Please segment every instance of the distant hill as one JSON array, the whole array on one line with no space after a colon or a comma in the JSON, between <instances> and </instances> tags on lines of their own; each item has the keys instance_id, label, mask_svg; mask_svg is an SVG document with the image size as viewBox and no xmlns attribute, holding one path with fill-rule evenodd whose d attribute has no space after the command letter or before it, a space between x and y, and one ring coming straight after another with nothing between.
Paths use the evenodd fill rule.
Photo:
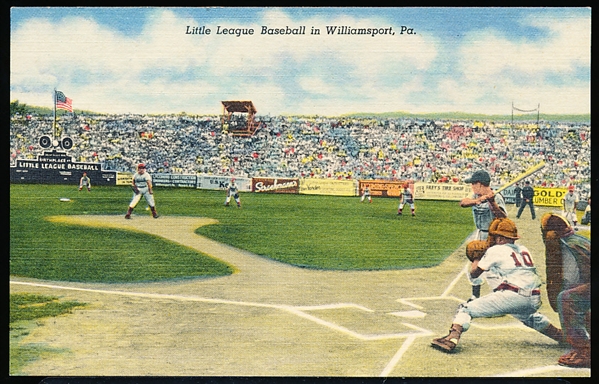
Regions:
<instances>
[{"instance_id":1,"label":"distant hill","mask_svg":"<svg viewBox=\"0 0 599 384\"><path fill-rule=\"evenodd\" d=\"M413 113L402 111L396 112L373 113L363 112L356 112L344 114L335 117L377 118L404 118L428 120L467 120L490 121L511 121L512 115L491 115L460 112L417 113ZM591 119L590 114L578 114L574 115L558 114L545 114L541 113L539 116L539 121L544 121L582 123L590 123ZM11 102L11 115L16 112L23 114L30 113L40 115L52 115L54 109L46 107L33 106L21 103L16 100ZM521 122L536 122L537 118L537 114L514 115L514 121ZM74 114L85 115L106 115L106 113L99 113L91 111L74 109ZM154 115L185 115L185 112L169 114L151 114ZM56 110L59 116L69 112L62 110ZM305 116L303 115L294 115L297 116ZM317 117L313 115L311 117Z\"/></svg>"},{"instance_id":2,"label":"distant hill","mask_svg":"<svg viewBox=\"0 0 599 384\"><path fill-rule=\"evenodd\" d=\"M29 105L24 103L20 103L17 99L10 102L10 112L11 116L16 113L20 113L21 115L30 114L34 114L39 116L52 115L53 113L53 109L48 107L44 107ZM104 115L102 113L98 113L91 111L76 109L72 110L76 114ZM56 112L59 117L70 112L60 109L59 108Z\"/></svg>"},{"instance_id":3,"label":"distant hill","mask_svg":"<svg viewBox=\"0 0 599 384\"><path fill-rule=\"evenodd\" d=\"M408 118L428 120L467 120L490 121L512 121L512 115L492 115L457 112L420 113L412 113L400 111L398 112L372 113L365 113L361 112L344 114L345 117L357 117L366 118L370 117L383 118ZM591 118L590 114L544 114L539 114L539 121L569 122L578 123L590 123ZM536 122L537 118L537 114L529 114L523 115L513 115L514 120L519 122L526 121L532 121Z\"/></svg>"}]
</instances>

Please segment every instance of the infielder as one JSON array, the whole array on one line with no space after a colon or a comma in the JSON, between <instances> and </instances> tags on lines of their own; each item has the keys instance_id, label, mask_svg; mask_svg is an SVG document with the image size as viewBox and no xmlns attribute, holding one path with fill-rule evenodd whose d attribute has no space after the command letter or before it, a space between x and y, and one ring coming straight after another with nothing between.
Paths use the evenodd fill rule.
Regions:
<instances>
[{"instance_id":1,"label":"infielder","mask_svg":"<svg viewBox=\"0 0 599 384\"><path fill-rule=\"evenodd\" d=\"M561 325L567 342L572 349L558 359L558 364L570 367L590 367L591 361L591 344L590 335L591 323L590 319L591 299L591 247L590 240L582 236L576 234L566 219L558 215L547 213L541 217L541 229L545 247L547 282L547 290L550 306L559 313Z\"/></svg>"},{"instance_id":2,"label":"infielder","mask_svg":"<svg viewBox=\"0 0 599 384\"><path fill-rule=\"evenodd\" d=\"M490 276L486 279L493 291L489 294L460 305L454 318L448 336L432 339L432 346L446 352L452 352L457 345L462 333L468 330L472 319L494 317L509 314L521 321L525 325L559 342L563 342L563 334L561 330L552 325L546 316L537 312L541 305L541 279L537 273L530 251L525 246L514 243L519 237L515 223L507 218L494 220L490 228L488 241L471 241L467 247L467 255L472 262L470 275L475 278L480 276L484 273Z\"/></svg>"},{"instance_id":3,"label":"infielder","mask_svg":"<svg viewBox=\"0 0 599 384\"><path fill-rule=\"evenodd\" d=\"M229 184L228 184L226 188L227 194L224 206L229 206L229 203L232 197L233 197L236 203L238 208L241 208L240 197L239 198L238 188L237 184L235 182L235 178L231 178L231 180Z\"/></svg>"},{"instance_id":4,"label":"infielder","mask_svg":"<svg viewBox=\"0 0 599 384\"><path fill-rule=\"evenodd\" d=\"M137 171L132 178L132 189L134 193L125 216L126 219L130 219L132 212L143 196L151 209L152 215L155 219L159 217L156 211L153 193L152 178L150 174L146 172L146 165L142 163L137 165Z\"/></svg>"},{"instance_id":5,"label":"infielder","mask_svg":"<svg viewBox=\"0 0 599 384\"><path fill-rule=\"evenodd\" d=\"M570 185L568 189L568 193L564 197L563 204L564 216L574 227L576 229L577 224L576 207L579 202L579 197L575 190L575 185Z\"/></svg>"},{"instance_id":6,"label":"infielder","mask_svg":"<svg viewBox=\"0 0 599 384\"><path fill-rule=\"evenodd\" d=\"M414 196L412 192L409 187L409 183L404 183L399 197L400 201L398 208L398 213L396 214L400 216L402 215L402 211L405 204L409 204L409 205L411 209L411 215L415 217L415 211Z\"/></svg>"},{"instance_id":7,"label":"infielder","mask_svg":"<svg viewBox=\"0 0 599 384\"><path fill-rule=\"evenodd\" d=\"M476 231L466 240L486 240L488 237L488 232L491 222L496 218L507 218L507 211L504 199L501 194L495 194L490 187L490 176L485 170L477 170L468 178L463 182L471 184L471 188L473 193L470 197L460 200L460 207L471 207ZM469 281L472 285L472 296L470 300L480 297L480 291L483 280L479 278L473 278L468 274Z\"/></svg>"},{"instance_id":8,"label":"infielder","mask_svg":"<svg viewBox=\"0 0 599 384\"><path fill-rule=\"evenodd\" d=\"M79 187L79 191L81 191L85 186L87 189L89 193L91 190L91 182L89 177L88 177L86 172L84 172L80 180Z\"/></svg>"},{"instance_id":9,"label":"infielder","mask_svg":"<svg viewBox=\"0 0 599 384\"><path fill-rule=\"evenodd\" d=\"M361 197L360 202L362 202L367 198L370 204L372 201L370 189L369 185L365 185L362 196Z\"/></svg>"}]
</instances>

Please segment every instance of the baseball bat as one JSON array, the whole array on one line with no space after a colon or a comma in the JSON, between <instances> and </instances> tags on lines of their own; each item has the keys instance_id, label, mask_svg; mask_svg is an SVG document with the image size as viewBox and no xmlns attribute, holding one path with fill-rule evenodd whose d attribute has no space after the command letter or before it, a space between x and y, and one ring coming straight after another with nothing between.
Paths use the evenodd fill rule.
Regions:
<instances>
[{"instance_id":1,"label":"baseball bat","mask_svg":"<svg viewBox=\"0 0 599 384\"><path fill-rule=\"evenodd\" d=\"M507 183L503 185L493 192L496 194L504 190L514 184L532 175L540 170L545 167L545 163L546 162L542 161L541 162L529 168L525 171Z\"/></svg>"}]
</instances>

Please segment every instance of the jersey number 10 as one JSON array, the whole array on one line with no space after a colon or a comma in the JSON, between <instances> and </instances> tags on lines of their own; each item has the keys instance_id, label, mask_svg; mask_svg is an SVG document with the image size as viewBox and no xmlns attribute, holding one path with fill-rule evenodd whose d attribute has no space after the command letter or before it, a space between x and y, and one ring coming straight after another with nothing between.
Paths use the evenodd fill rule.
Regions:
<instances>
[{"instance_id":1,"label":"jersey number 10","mask_svg":"<svg viewBox=\"0 0 599 384\"><path fill-rule=\"evenodd\" d=\"M517 268L518 267L522 267L522 263L526 266L529 267L533 267L533 262L531 257L529 253L525 251L521 253L520 252L520 257L519 259L517 254L514 252L511 253L511 257L512 257ZM521 263L520 259L523 261Z\"/></svg>"}]
</instances>

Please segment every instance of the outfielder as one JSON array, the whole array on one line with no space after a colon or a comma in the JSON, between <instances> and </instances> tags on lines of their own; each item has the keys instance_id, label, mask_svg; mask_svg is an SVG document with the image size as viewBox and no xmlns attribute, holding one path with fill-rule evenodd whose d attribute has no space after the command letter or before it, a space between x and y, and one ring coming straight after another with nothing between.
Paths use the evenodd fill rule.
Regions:
<instances>
[{"instance_id":1,"label":"outfielder","mask_svg":"<svg viewBox=\"0 0 599 384\"><path fill-rule=\"evenodd\" d=\"M457 345L462 333L468 330L472 319L500 316L510 314L527 326L534 329L558 342L563 342L563 334L561 330L552 325L547 317L537 311L541 305L540 287L542 282L537 273L530 251L524 246L514 243L519 238L515 223L507 218L495 219L489 229L489 236L487 241L476 240L467 244L467 256L472 262L470 274L475 278L484 274L488 274L487 280L493 291L489 294L460 305L454 318L448 336L432 339L432 346L446 352L452 352Z\"/></svg>"},{"instance_id":2,"label":"outfielder","mask_svg":"<svg viewBox=\"0 0 599 384\"><path fill-rule=\"evenodd\" d=\"M240 199L238 191L238 187L236 183L235 182L235 178L231 178L231 182L226 186L227 194L224 206L229 206L229 203L232 197L233 197L236 203L238 208L241 208Z\"/></svg>"},{"instance_id":3,"label":"outfielder","mask_svg":"<svg viewBox=\"0 0 599 384\"><path fill-rule=\"evenodd\" d=\"M370 192L370 188L368 184L366 184L361 197L360 202L362 202L367 198L370 204L371 203L372 203L371 193Z\"/></svg>"},{"instance_id":4,"label":"outfielder","mask_svg":"<svg viewBox=\"0 0 599 384\"><path fill-rule=\"evenodd\" d=\"M398 213L396 214L402 216L402 211L405 204L409 204L409 205L411 209L411 215L415 217L415 211L414 196L412 192L409 187L409 183L404 183L399 197L400 201L398 208Z\"/></svg>"},{"instance_id":5,"label":"outfielder","mask_svg":"<svg viewBox=\"0 0 599 384\"><path fill-rule=\"evenodd\" d=\"M575 185L570 185L568 189L568 193L564 197L563 204L564 214L565 218L574 226L575 230L577 225L576 207L579 202L579 197L575 190Z\"/></svg>"},{"instance_id":6,"label":"outfielder","mask_svg":"<svg viewBox=\"0 0 599 384\"><path fill-rule=\"evenodd\" d=\"M91 181L86 172L84 172L80 180L79 187L80 188L77 190L81 191L85 186L87 189L89 193L91 190Z\"/></svg>"},{"instance_id":7,"label":"outfielder","mask_svg":"<svg viewBox=\"0 0 599 384\"><path fill-rule=\"evenodd\" d=\"M572 349L558 359L558 364L570 367L590 367L591 359L590 324L591 288L591 265L591 256L590 241L586 238L575 233L573 229L565 218L551 213L547 213L541 217L541 229L545 247L547 282L547 290L550 306L559 313L561 325L567 342Z\"/></svg>"},{"instance_id":8,"label":"outfielder","mask_svg":"<svg viewBox=\"0 0 599 384\"><path fill-rule=\"evenodd\" d=\"M460 200L460 207L471 207L476 231L466 240L486 240L488 236L489 227L492 221L496 218L507 218L507 211L504 199L501 194L495 194L490 187L490 176L485 170L477 170L468 178L463 182L471 184L471 188L473 193L470 197ZM469 281L472 285L472 295L471 300L480 297L480 292L483 281L481 278L473 278L468 274Z\"/></svg>"},{"instance_id":9,"label":"outfielder","mask_svg":"<svg viewBox=\"0 0 599 384\"><path fill-rule=\"evenodd\" d=\"M155 219L159 217L156 211L153 193L152 178L150 174L146 172L146 165L142 163L137 165L137 171L132 178L132 189L134 193L125 216L126 219L130 219L132 212L143 196L151 209L152 215Z\"/></svg>"}]
</instances>

